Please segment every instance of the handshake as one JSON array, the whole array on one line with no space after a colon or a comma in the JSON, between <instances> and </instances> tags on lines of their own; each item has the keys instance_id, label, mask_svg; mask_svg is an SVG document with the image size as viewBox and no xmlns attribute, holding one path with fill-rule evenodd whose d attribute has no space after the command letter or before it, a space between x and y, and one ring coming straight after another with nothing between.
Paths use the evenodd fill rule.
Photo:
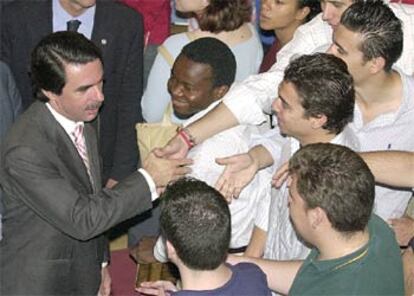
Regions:
<instances>
[{"instance_id":1,"label":"handshake","mask_svg":"<svg viewBox=\"0 0 414 296\"><path fill-rule=\"evenodd\" d=\"M174 145L175 141L181 141L179 137L175 137L163 148L157 148L153 149L143 161L142 166L152 177L156 185L158 191L162 191L169 182L176 180L191 172L191 170L188 166L192 164L192 160L185 157L188 149L180 149L183 144Z\"/></svg>"}]
</instances>

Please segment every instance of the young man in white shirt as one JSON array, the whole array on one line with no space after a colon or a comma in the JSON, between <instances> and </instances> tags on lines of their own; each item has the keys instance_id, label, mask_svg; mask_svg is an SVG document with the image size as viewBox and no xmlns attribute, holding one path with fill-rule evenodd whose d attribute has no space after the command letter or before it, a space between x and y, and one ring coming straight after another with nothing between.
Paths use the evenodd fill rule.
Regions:
<instances>
[{"instance_id":1,"label":"young man in white shirt","mask_svg":"<svg viewBox=\"0 0 414 296\"><path fill-rule=\"evenodd\" d=\"M216 107L230 87L234 79L236 65L234 56L229 48L222 42L213 38L200 38L185 46L174 63L168 85L174 112L178 118L185 119L184 127L203 116L210 110ZM190 150L189 156L193 161L191 176L199 179L212 186L216 183L224 168L215 162L216 158L247 152L251 146L251 137L259 137L258 129L254 126L240 125L215 135ZM232 201L229 205L232 216L232 232L229 252L243 253L250 239L256 215L263 215L257 211L257 205L261 199L270 199L270 183L271 176L269 171L263 170L255 176L252 182L241 193L238 199ZM162 261L166 260L162 255L161 247L159 242L156 249L156 258ZM185 129L180 132L185 133Z\"/></svg>"}]
</instances>

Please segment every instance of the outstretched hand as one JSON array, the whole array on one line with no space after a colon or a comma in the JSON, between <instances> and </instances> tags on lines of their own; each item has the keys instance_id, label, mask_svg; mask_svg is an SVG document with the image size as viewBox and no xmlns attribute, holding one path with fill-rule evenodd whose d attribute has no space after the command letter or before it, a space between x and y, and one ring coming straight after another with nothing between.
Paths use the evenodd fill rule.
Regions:
<instances>
[{"instance_id":1,"label":"outstretched hand","mask_svg":"<svg viewBox=\"0 0 414 296\"><path fill-rule=\"evenodd\" d=\"M159 280L160 281L146 282L141 283L141 286L136 288L136 290L140 293L148 295L156 295L158 296L171 295L167 292L173 292L178 291L177 287L171 282L167 281Z\"/></svg>"},{"instance_id":2,"label":"outstretched hand","mask_svg":"<svg viewBox=\"0 0 414 296\"><path fill-rule=\"evenodd\" d=\"M216 183L215 188L225 197L228 202L231 202L232 198L237 198L240 194L244 187L248 185L253 179L258 170L258 165L251 156L247 153L243 153L228 157L221 158L217 158L216 161L217 164L226 166L223 172Z\"/></svg>"},{"instance_id":3,"label":"outstretched hand","mask_svg":"<svg viewBox=\"0 0 414 296\"><path fill-rule=\"evenodd\" d=\"M277 187L275 188L280 188L287 179L289 174L288 167L289 167L289 163L287 162L280 166L275 173L272 178L272 186Z\"/></svg>"}]
</instances>

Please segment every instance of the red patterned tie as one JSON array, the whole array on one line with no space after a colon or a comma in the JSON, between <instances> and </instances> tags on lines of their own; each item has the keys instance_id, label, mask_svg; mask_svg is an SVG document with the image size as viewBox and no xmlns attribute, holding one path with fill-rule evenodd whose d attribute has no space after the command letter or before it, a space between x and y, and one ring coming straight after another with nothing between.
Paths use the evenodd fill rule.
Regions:
<instances>
[{"instance_id":1,"label":"red patterned tie","mask_svg":"<svg viewBox=\"0 0 414 296\"><path fill-rule=\"evenodd\" d=\"M72 135L74 140L75 148L76 146L78 152L84 163L88 173L91 182L93 181L90 170L90 165L88 157L87 150L84 137L83 134L83 125L81 124L77 124L79 125L76 125L75 129L72 133Z\"/></svg>"}]
</instances>

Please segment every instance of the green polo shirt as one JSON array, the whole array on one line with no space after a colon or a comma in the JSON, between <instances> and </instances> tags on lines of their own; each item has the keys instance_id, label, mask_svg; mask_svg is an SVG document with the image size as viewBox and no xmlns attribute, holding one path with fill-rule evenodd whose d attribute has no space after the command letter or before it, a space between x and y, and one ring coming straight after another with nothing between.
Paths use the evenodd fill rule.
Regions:
<instances>
[{"instance_id":1,"label":"green polo shirt","mask_svg":"<svg viewBox=\"0 0 414 296\"><path fill-rule=\"evenodd\" d=\"M360 249L342 258L330 260L317 260L319 253L316 249L313 249L302 265L295 279L289 292L289 295L404 295L404 287L402 266L400 250L395 238L394 232L382 219L374 214L369 221L368 226L370 237L368 244Z\"/></svg>"}]
</instances>

